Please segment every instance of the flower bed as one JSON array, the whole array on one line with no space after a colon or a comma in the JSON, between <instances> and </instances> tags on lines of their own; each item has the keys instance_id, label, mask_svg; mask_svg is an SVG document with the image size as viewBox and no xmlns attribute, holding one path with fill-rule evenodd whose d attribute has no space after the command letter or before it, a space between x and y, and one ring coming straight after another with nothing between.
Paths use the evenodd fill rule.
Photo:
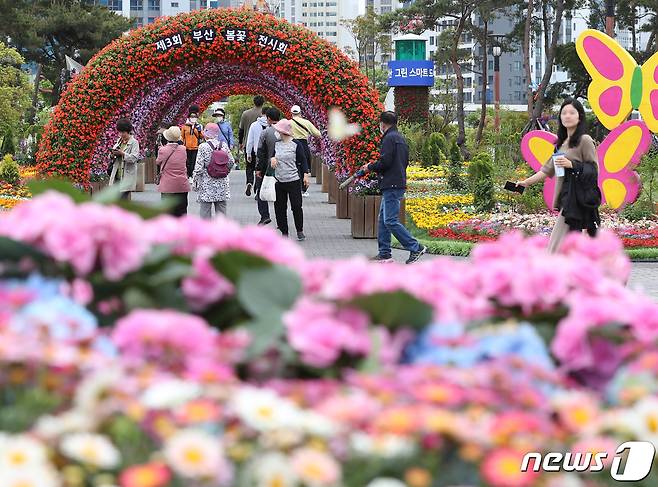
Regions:
<instances>
[{"instance_id":1,"label":"flower bed","mask_svg":"<svg viewBox=\"0 0 658 487\"><path fill-rule=\"evenodd\" d=\"M624 440L658 441L651 427L658 405L657 302L624 287L631 268L619 239L605 231L594 241L577 234L568 236L560 255L545 254L545 238L509 234L475 248L471 261L436 259L413 266L373 264L361 258L344 261L307 260L297 245L264 227L243 228L221 217L211 223L191 216L177 219L165 215L147 220L125 210L88 201L76 204L66 196L52 193L37 197L0 217L0 385L0 429L8 432L0 442L4 481L23 485L218 486L288 485L297 487L471 485L499 487L569 484L576 477L520 471L521 458L527 451L611 452ZM589 485L598 485L599 479L583 474ZM655 485L655 473L643 485Z\"/></svg>"},{"instance_id":2,"label":"flower bed","mask_svg":"<svg viewBox=\"0 0 658 487\"><path fill-rule=\"evenodd\" d=\"M471 219L474 215L474 211L472 207L466 207L473 204L473 197L470 195L444 195L442 196L433 196L417 198L412 197L406 199L406 211L418 228L426 230L432 229L455 222Z\"/></svg>"}]
</instances>

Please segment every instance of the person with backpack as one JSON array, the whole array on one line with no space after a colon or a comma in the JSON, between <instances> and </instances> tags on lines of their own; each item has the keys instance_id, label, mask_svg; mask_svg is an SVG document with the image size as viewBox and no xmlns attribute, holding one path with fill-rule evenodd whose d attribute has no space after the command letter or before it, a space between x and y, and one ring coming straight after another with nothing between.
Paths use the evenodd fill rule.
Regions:
<instances>
[{"instance_id":1,"label":"person with backpack","mask_svg":"<svg viewBox=\"0 0 658 487\"><path fill-rule=\"evenodd\" d=\"M198 121L199 106L192 106L190 108L188 117L185 123L181 128L181 136L187 152L187 175L191 178L195 165L199 145L203 140L203 127Z\"/></svg>"},{"instance_id":2,"label":"person with backpack","mask_svg":"<svg viewBox=\"0 0 658 487\"><path fill-rule=\"evenodd\" d=\"M227 212L227 203L230 197L229 173L235 162L227 143L219 140L220 133L219 126L214 123L208 123L203 133L206 141L200 144L193 173L193 189L198 192L197 200L200 204L200 216L204 219L211 219L213 205L215 209L215 215L222 212L225 216Z\"/></svg>"},{"instance_id":3,"label":"person with backpack","mask_svg":"<svg viewBox=\"0 0 658 487\"><path fill-rule=\"evenodd\" d=\"M156 178L159 190L163 198L167 198L175 200L175 205L170 212L173 216L182 216L187 214L188 200L188 194L190 190L190 186L186 172L186 149L179 143L181 136L181 131L179 127L174 125L165 130L162 135L167 142L167 144L159 148L156 163L160 170Z\"/></svg>"},{"instance_id":4,"label":"person with backpack","mask_svg":"<svg viewBox=\"0 0 658 487\"><path fill-rule=\"evenodd\" d=\"M291 106L292 120L293 139L297 141L302 145L309 167L311 163L311 154L308 141L311 136L320 137L321 135L320 131L316 128L314 124L301 115L301 108L297 105ZM309 196L308 191L309 184L304 184L303 191L303 196ZM300 177L303 178L303 174L300 173Z\"/></svg>"},{"instance_id":5,"label":"person with backpack","mask_svg":"<svg viewBox=\"0 0 658 487\"><path fill-rule=\"evenodd\" d=\"M293 215L298 240L303 242L306 238L303 231L302 186L302 181L308 184L309 172L305 152L301 143L293 139L292 124L290 120L284 119L272 126L281 137L275 144L275 153L269 163L275 171L276 182L275 187L276 192L275 211L278 228L283 236L288 236L287 204L289 199ZM300 174L304 175L302 180Z\"/></svg>"}]
</instances>

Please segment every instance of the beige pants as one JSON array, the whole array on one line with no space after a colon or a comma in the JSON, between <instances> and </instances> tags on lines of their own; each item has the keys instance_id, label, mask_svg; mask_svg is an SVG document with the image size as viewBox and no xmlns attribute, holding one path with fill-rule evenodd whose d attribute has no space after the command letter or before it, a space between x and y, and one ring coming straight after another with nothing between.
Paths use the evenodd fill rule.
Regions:
<instances>
[{"instance_id":1,"label":"beige pants","mask_svg":"<svg viewBox=\"0 0 658 487\"><path fill-rule=\"evenodd\" d=\"M549 253L555 253L558 251L561 244L563 240L569 231L569 227L566 223L561 210L551 233L548 248Z\"/></svg>"}]
</instances>

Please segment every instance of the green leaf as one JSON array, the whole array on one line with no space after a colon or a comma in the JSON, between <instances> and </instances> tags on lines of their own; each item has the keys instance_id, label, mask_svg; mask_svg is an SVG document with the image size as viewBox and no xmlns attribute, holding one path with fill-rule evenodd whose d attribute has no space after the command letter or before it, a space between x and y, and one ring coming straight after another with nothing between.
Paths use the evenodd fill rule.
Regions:
<instances>
[{"instance_id":1,"label":"green leaf","mask_svg":"<svg viewBox=\"0 0 658 487\"><path fill-rule=\"evenodd\" d=\"M250 345L246 352L246 359L252 359L261 355L274 346L278 346L283 335L284 330L284 326L281 320L281 315L273 314L269 316L261 316L254 320L249 322L245 325L252 338Z\"/></svg>"},{"instance_id":2,"label":"green leaf","mask_svg":"<svg viewBox=\"0 0 658 487\"><path fill-rule=\"evenodd\" d=\"M377 293L366 296L358 297L345 303L358 308L369 314L373 322L387 326L391 328L397 328L405 326L410 326L414 328L422 328L430 324L433 318L433 309L429 304L425 303L405 292L401 291L387 292Z\"/></svg>"},{"instance_id":3,"label":"green leaf","mask_svg":"<svg viewBox=\"0 0 658 487\"><path fill-rule=\"evenodd\" d=\"M370 335L372 346L369 355L362 361L359 367L360 372L368 374L373 374L378 373L381 367L380 364L379 356L381 349L381 342L380 335L373 330L371 330Z\"/></svg>"},{"instance_id":4,"label":"green leaf","mask_svg":"<svg viewBox=\"0 0 658 487\"><path fill-rule=\"evenodd\" d=\"M268 268L272 266L271 262L261 257L248 253L240 251L227 251L215 255L211 261L215 269L234 284L236 285L243 271L250 269Z\"/></svg>"},{"instance_id":5,"label":"green leaf","mask_svg":"<svg viewBox=\"0 0 658 487\"><path fill-rule=\"evenodd\" d=\"M117 203L120 199L121 194L119 185L113 185L103 188L100 192L93 194L92 200L100 204L113 204Z\"/></svg>"},{"instance_id":6,"label":"green leaf","mask_svg":"<svg viewBox=\"0 0 658 487\"><path fill-rule=\"evenodd\" d=\"M35 179L28 182L27 185L32 194L35 196L42 194L48 191L56 191L67 195L71 197L75 203L81 203L90 201L90 196L77 188L69 182L57 179L49 179L45 180Z\"/></svg>"},{"instance_id":7,"label":"green leaf","mask_svg":"<svg viewBox=\"0 0 658 487\"><path fill-rule=\"evenodd\" d=\"M177 282L191 274L191 265L176 261L165 264L161 270L150 275L148 281L150 286L155 287L173 282Z\"/></svg>"},{"instance_id":8,"label":"green leaf","mask_svg":"<svg viewBox=\"0 0 658 487\"><path fill-rule=\"evenodd\" d=\"M291 308L301 293L302 285L299 276L289 269L279 266L275 266L265 269L247 270L243 272L237 284L237 297L244 308L254 317L266 317L276 313L280 315Z\"/></svg>"},{"instance_id":9,"label":"green leaf","mask_svg":"<svg viewBox=\"0 0 658 487\"><path fill-rule=\"evenodd\" d=\"M49 260L47 256L36 248L22 242L11 239L7 237L0 237L0 260L9 261L19 261L24 258L29 258L39 262L44 262Z\"/></svg>"}]
</instances>

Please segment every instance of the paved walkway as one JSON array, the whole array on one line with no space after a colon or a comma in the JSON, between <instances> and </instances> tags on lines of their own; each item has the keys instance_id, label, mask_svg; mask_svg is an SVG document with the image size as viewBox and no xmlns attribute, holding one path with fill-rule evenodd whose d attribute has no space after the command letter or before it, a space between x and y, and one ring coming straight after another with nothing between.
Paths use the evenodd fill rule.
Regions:
<instances>
[{"instance_id":1,"label":"paved walkway","mask_svg":"<svg viewBox=\"0 0 658 487\"><path fill-rule=\"evenodd\" d=\"M304 199L305 232L307 240L299 243L308 256L335 259L347 258L356 255L370 256L377 254L377 241L370 239L352 239L351 234L351 221L338 219L335 215L335 204L327 204L327 195L321 192L321 185L314 184L315 179L311 178L312 184L309 190L310 196ZM245 172L243 170L231 172L231 199L228 205L228 216L244 225L258 223L259 215L253 197L246 197L244 193L245 181ZM643 289L646 293L658 299L658 263L634 263L630 283L632 287ZM138 201L151 202L158 200L159 196L154 185L147 185L147 191L143 193L135 193L133 199ZM196 202L196 194L192 193L189 198L190 202L189 213L199 214L199 206ZM407 252L393 249L393 258L402 263L408 256ZM289 221L292 236L294 227L291 213L289 210ZM270 225L274 228L274 211L271 203L270 210L273 221ZM424 259L433 257L427 255Z\"/></svg>"}]
</instances>

